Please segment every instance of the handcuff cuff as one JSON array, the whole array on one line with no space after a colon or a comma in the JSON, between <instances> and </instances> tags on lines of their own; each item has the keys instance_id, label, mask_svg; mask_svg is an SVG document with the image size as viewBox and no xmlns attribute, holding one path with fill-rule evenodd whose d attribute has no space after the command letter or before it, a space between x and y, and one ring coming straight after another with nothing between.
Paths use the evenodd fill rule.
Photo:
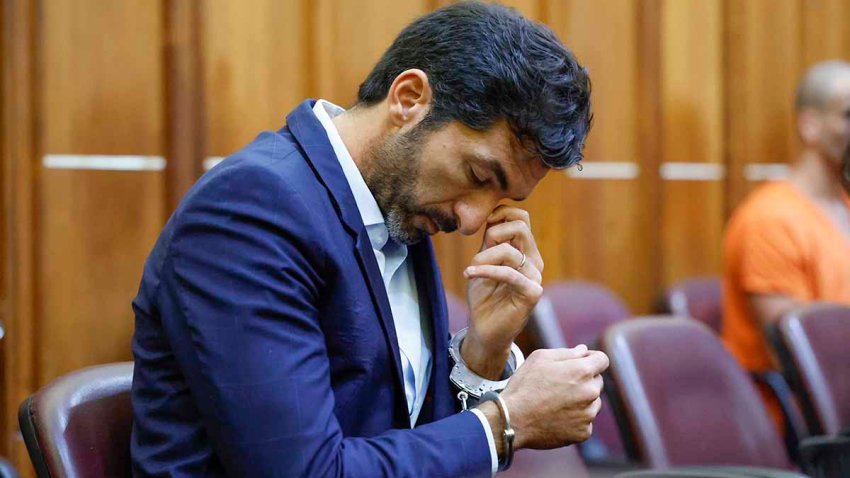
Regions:
<instances>
[{"instance_id":1,"label":"handcuff cuff","mask_svg":"<svg viewBox=\"0 0 850 478\"><path fill-rule=\"evenodd\" d=\"M455 363L450 374L450 380L459 390L457 397L460 402L463 411L468 410L470 400L474 404L492 401L496 404L505 421L505 429L503 433L503 437L505 444L505 457L499 461L499 471L504 471L510 467L513 459L513 442L515 433L511 425L508 409L506 404L499 394L507 385L509 378L524 363L524 355L516 344L512 343L503 378L497 381L485 379L468 368L460 352L462 343L467 334L468 329L464 328L452 337L449 348L449 353Z\"/></svg>"}]
</instances>

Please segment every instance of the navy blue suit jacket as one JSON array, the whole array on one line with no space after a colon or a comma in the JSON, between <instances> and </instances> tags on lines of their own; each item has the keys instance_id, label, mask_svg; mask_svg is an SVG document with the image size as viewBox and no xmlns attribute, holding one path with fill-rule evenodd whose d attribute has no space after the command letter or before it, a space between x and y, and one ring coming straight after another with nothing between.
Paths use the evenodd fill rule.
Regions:
<instances>
[{"instance_id":1,"label":"navy blue suit jacket","mask_svg":"<svg viewBox=\"0 0 850 478\"><path fill-rule=\"evenodd\" d=\"M430 240L410 248L420 299L432 320L434 360L428 393L416 429L410 430L393 319L381 275L352 193L322 126L312 113L312 101L306 101L288 116L286 126L276 133L267 132L206 174L190 190L168 222L147 261L138 294L133 303L136 321L133 349L135 364L132 394L134 421L131 449L135 477L164 476L305 477L420 477L489 476L491 463L485 434L479 420L471 413L459 413L448 378L447 323L444 293Z\"/></svg>"}]
</instances>

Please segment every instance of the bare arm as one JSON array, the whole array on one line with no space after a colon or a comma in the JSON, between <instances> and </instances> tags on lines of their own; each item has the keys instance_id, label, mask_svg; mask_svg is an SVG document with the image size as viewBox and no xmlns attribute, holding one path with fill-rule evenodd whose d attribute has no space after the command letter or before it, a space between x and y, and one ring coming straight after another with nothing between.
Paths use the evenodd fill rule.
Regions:
<instances>
[{"instance_id":1,"label":"bare arm","mask_svg":"<svg viewBox=\"0 0 850 478\"><path fill-rule=\"evenodd\" d=\"M778 294L750 294L748 297L749 306L754 316L763 328L776 323L786 313L801 304L798 301L786 295Z\"/></svg>"},{"instance_id":2,"label":"bare arm","mask_svg":"<svg viewBox=\"0 0 850 478\"><path fill-rule=\"evenodd\" d=\"M779 294L750 294L748 297L748 303L753 315L756 319L763 330L777 323L786 313L801 303L787 295ZM768 356L776 368L779 362L772 347L768 347Z\"/></svg>"}]
</instances>

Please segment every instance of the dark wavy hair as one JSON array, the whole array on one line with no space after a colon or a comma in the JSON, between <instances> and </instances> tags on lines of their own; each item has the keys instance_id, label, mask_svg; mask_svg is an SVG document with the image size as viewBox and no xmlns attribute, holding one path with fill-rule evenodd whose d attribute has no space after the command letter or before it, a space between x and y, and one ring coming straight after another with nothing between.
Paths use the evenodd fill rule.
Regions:
<instances>
[{"instance_id":1,"label":"dark wavy hair","mask_svg":"<svg viewBox=\"0 0 850 478\"><path fill-rule=\"evenodd\" d=\"M546 25L528 20L515 10L501 5L473 1L458 3L439 9L414 21L401 32L359 88L358 105L371 106L383 100L396 77L407 69L418 68L427 73L433 92L431 108L422 124L427 128L436 129L452 120L458 120L472 129L484 130L500 119L505 119L523 145L536 154L550 167L560 169L575 165L581 160L585 139L592 122L590 97L591 85L587 71Z\"/></svg>"}]
</instances>

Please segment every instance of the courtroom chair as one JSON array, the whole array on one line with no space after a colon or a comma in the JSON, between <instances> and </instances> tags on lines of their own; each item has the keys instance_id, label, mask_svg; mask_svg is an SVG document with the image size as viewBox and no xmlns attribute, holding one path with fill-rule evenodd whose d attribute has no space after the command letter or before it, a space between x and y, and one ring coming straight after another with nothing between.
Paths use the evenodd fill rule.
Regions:
<instances>
[{"instance_id":1,"label":"courtroom chair","mask_svg":"<svg viewBox=\"0 0 850 478\"><path fill-rule=\"evenodd\" d=\"M781 439L751 379L724 347L715 333L698 321L653 317L632 319L611 326L602 337L601 348L610 358L605 387L617 414L629 456L651 468L693 465L734 465L789 469L791 464Z\"/></svg>"},{"instance_id":2,"label":"courtroom chair","mask_svg":"<svg viewBox=\"0 0 850 478\"><path fill-rule=\"evenodd\" d=\"M19 478L19 475L16 469L8 460L0 458L0 478Z\"/></svg>"},{"instance_id":3,"label":"courtroom chair","mask_svg":"<svg viewBox=\"0 0 850 478\"><path fill-rule=\"evenodd\" d=\"M666 291L659 302L657 309L662 313L680 317L687 317L702 322L716 333L720 334L723 323L722 279L718 277L699 277L681 280ZM786 436L783 437L787 451L794 462L798 457L797 445L799 440L808 434L801 415L790 388L782 374L776 370L765 370L751 373L751 378L775 396L781 408L785 424Z\"/></svg>"},{"instance_id":4,"label":"courtroom chair","mask_svg":"<svg viewBox=\"0 0 850 478\"><path fill-rule=\"evenodd\" d=\"M660 300L657 308L659 313L692 318L704 323L717 333L721 331L723 306L722 299L722 280L718 277L702 277L686 279L677 283L665 291Z\"/></svg>"},{"instance_id":5,"label":"courtroom chair","mask_svg":"<svg viewBox=\"0 0 850 478\"><path fill-rule=\"evenodd\" d=\"M717 466L709 467L682 467L673 469L655 470L642 470L624 473L616 475L616 478L810 478L809 476L796 472L791 471L751 467Z\"/></svg>"},{"instance_id":6,"label":"courtroom chair","mask_svg":"<svg viewBox=\"0 0 850 478\"><path fill-rule=\"evenodd\" d=\"M539 450L525 449L516 451L511 468L498 474L498 478L589 478L588 471L575 446L570 446L549 450Z\"/></svg>"},{"instance_id":7,"label":"courtroom chair","mask_svg":"<svg viewBox=\"0 0 850 478\"><path fill-rule=\"evenodd\" d=\"M682 280L665 291L655 308L661 313L679 317L685 317L702 322L719 335L721 331L723 319L722 279L717 277L700 277ZM781 408L785 424L786 434L783 438L787 450L793 462L798 460L798 441L808 435L799 408L783 375L778 370L766 370L751 373L751 378L775 396Z\"/></svg>"},{"instance_id":8,"label":"courtroom chair","mask_svg":"<svg viewBox=\"0 0 850 478\"><path fill-rule=\"evenodd\" d=\"M630 311L617 295L602 285L584 281L562 281L550 283L544 287L544 294L550 302L559 324L565 341L571 346L585 344L589 347L596 343L601 334L609 325L622 321L630 316Z\"/></svg>"},{"instance_id":9,"label":"courtroom chair","mask_svg":"<svg viewBox=\"0 0 850 478\"><path fill-rule=\"evenodd\" d=\"M453 335L463 328L467 326L469 310L465 300L458 297L447 290L445 294L447 307L449 327L449 332Z\"/></svg>"},{"instance_id":10,"label":"courtroom chair","mask_svg":"<svg viewBox=\"0 0 850 478\"><path fill-rule=\"evenodd\" d=\"M784 371L800 401L806 421L812 434L836 435L850 426L850 307L823 303L816 303L797 308L782 317L776 326L770 327L768 333Z\"/></svg>"},{"instance_id":11,"label":"courtroom chair","mask_svg":"<svg viewBox=\"0 0 850 478\"><path fill-rule=\"evenodd\" d=\"M544 288L544 295L533 312L525 331L518 339L518 343L527 353L538 348L552 348L569 347L584 344L592 349L605 328L629 317L630 313L624 303L611 291L602 285L583 281L562 281L548 284ZM594 423L594 436L579 445L582 455L587 463L623 464L626 458L616 421L607 400L604 396L602 407Z\"/></svg>"},{"instance_id":12,"label":"courtroom chair","mask_svg":"<svg viewBox=\"0 0 850 478\"><path fill-rule=\"evenodd\" d=\"M72 372L53 381L25 400L19 408L19 423L29 454L39 478L64 478L69 477L102 478L131 477L130 440L133 419L130 394L133 371L133 362L124 362L91 367Z\"/></svg>"}]
</instances>

